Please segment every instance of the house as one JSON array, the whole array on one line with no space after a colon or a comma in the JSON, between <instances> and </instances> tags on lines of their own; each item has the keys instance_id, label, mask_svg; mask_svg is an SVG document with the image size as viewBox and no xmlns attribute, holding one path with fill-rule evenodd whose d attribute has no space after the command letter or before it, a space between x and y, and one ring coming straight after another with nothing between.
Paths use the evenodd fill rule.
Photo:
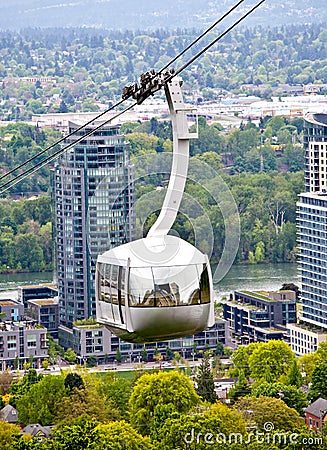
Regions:
<instances>
[{"instance_id":1,"label":"house","mask_svg":"<svg viewBox=\"0 0 327 450\"><path fill-rule=\"evenodd\" d=\"M305 421L306 425L316 431L321 430L323 422L327 422L327 399L319 398L305 409Z\"/></svg>"},{"instance_id":2,"label":"house","mask_svg":"<svg viewBox=\"0 0 327 450\"><path fill-rule=\"evenodd\" d=\"M37 423L38 424L30 424L23 428L21 432L25 435L30 435L34 438L36 438L40 440L41 441L50 437L51 429L54 427L50 426L41 426L41 425Z\"/></svg>"},{"instance_id":3,"label":"house","mask_svg":"<svg viewBox=\"0 0 327 450\"><path fill-rule=\"evenodd\" d=\"M13 424L17 423L18 421L18 413L16 409L12 406L8 404L3 408L0 411L0 420Z\"/></svg>"}]
</instances>

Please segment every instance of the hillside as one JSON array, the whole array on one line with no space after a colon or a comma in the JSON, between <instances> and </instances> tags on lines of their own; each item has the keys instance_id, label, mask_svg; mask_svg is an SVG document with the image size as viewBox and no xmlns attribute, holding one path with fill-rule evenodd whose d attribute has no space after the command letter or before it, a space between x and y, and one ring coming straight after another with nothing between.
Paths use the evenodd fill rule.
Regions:
<instances>
[{"instance_id":1,"label":"hillside","mask_svg":"<svg viewBox=\"0 0 327 450\"><path fill-rule=\"evenodd\" d=\"M121 29L189 28L201 28L205 25L212 22L212 18L216 17L235 3L234 0L204 0L200 2L196 0L167 0L163 2L144 0L126 0L122 2L118 0L74 0L70 1L48 0L12 0L1 6L0 29L10 29L15 30L28 27L68 27L85 26L98 28ZM278 25L290 23L295 24L312 22L311 23L327 21L327 10L325 0L290 0L286 3L282 0L268 1L247 21L247 25Z\"/></svg>"}]
</instances>

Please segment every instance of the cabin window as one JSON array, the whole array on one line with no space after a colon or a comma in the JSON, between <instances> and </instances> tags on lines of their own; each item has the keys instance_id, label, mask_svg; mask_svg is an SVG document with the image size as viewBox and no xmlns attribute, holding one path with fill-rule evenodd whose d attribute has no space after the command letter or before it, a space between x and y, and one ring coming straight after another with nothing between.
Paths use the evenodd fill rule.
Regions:
<instances>
[{"instance_id":1,"label":"cabin window","mask_svg":"<svg viewBox=\"0 0 327 450\"><path fill-rule=\"evenodd\" d=\"M157 267L135 268L130 268L128 293L130 306L151 307L168 307L194 305L206 303L210 303L210 288L208 272L207 268L205 264L195 264L186 266L168 266Z\"/></svg>"},{"instance_id":2,"label":"cabin window","mask_svg":"<svg viewBox=\"0 0 327 450\"><path fill-rule=\"evenodd\" d=\"M100 263L98 264L99 288L99 296L100 300L108 303L125 305L125 282L126 268L124 267L108 264Z\"/></svg>"}]
</instances>

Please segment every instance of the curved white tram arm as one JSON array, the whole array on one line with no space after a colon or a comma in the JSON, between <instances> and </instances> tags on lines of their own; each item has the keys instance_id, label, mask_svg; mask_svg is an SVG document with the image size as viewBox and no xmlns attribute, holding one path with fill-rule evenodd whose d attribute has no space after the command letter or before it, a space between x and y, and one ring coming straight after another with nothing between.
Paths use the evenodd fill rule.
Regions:
<instances>
[{"instance_id":1,"label":"curved white tram arm","mask_svg":"<svg viewBox=\"0 0 327 450\"><path fill-rule=\"evenodd\" d=\"M176 218L184 192L187 177L189 157L189 139L198 137L198 132L190 133L187 118L187 114L194 113L194 109L185 106L181 89L182 79L176 76L173 80L165 84L165 93L169 107L172 124L173 134L173 157L171 173L166 195L158 218L149 231L147 237L157 237L167 235L173 224Z\"/></svg>"}]
</instances>

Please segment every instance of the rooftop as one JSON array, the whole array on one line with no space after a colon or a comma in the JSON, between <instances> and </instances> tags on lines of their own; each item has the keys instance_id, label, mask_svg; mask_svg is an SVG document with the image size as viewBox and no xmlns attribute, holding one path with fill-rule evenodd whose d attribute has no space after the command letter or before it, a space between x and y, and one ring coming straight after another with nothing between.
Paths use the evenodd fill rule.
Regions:
<instances>
[{"instance_id":1,"label":"rooftop","mask_svg":"<svg viewBox=\"0 0 327 450\"><path fill-rule=\"evenodd\" d=\"M287 290L279 290L275 291L268 292L264 291L234 291L240 294L244 294L252 297L255 298L269 302L291 302L295 301L290 298L284 299L280 298L276 299L270 297L270 294L279 293L288 293L293 292L295 291Z\"/></svg>"},{"instance_id":2,"label":"rooftop","mask_svg":"<svg viewBox=\"0 0 327 450\"><path fill-rule=\"evenodd\" d=\"M39 306L46 306L57 305L58 303L57 299L56 298L38 299L33 299L28 301L28 303L35 304Z\"/></svg>"},{"instance_id":3,"label":"rooftop","mask_svg":"<svg viewBox=\"0 0 327 450\"><path fill-rule=\"evenodd\" d=\"M0 306L15 306L20 303L16 301L8 299L9 300L4 299L0 299Z\"/></svg>"},{"instance_id":4,"label":"rooftop","mask_svg":"<svg viewBox=\"0 0 327 450\"><path fill-rule=\"evenodd\" d=\"M310 405L305 409L305 412L313 415L319 418L321 418L322 414L324 414L325 416L327 409L327 400L322 398L318 398L317 400Z\"/></svg>"}]
</instances>

